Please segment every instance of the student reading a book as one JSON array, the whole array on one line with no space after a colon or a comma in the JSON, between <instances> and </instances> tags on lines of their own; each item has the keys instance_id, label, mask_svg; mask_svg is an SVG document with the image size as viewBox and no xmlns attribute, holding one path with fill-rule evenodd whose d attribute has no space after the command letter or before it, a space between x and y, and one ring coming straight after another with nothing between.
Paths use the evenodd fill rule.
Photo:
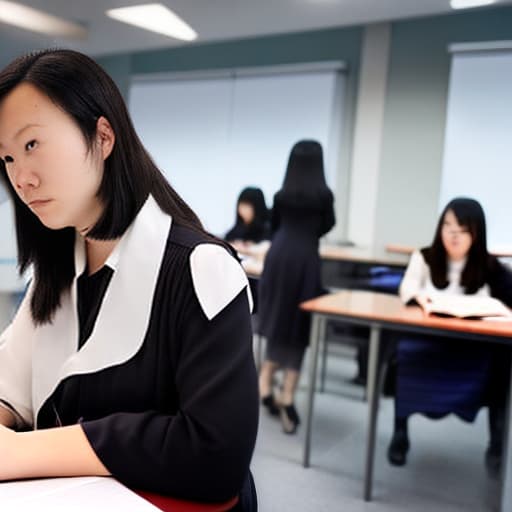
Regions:
<instances>
[{"instance_id":1,"label":"student reading a book","mask_svg":"<svg viewBox=\"0 0 512 512\"><path fill-rule=\"evenodd\" d=\"M414 413L421 413L435 420L453 412L467 422L473 421L482 405L489 405L490 440L486 453L486 466L494 474L499 468L501 454L509 359L510 354L507 349L490 345L415 335L411 335L399 340L397 347L397 373L395 407L394 432L388 451L388 460L395 465L404 465L410 444L408 433L408 418ZM405 303L416 303L428 309L429 302L437 296L451 296L470 295L495 297L511 308L512 304L512 273L487 251L485 219L483 209L477 201L467 198L456 198L446 206L440 217L432 245L413 253L400 287L400 296Z\"/></svg>"},{"instance_id":2,"label":"student reading a book","mask_svg":"<svg viewBox=\"0 0 512 512\"><path fill-rule=\"evenodd\" d=\"M249 469L258 423L258 390L252 347L249 294L245 274L228 246L205 232L196 216L168 183L140 142L120 93L111 78L91 59L72 50L47 50L18 58L0 73L0 169L14 205L21 270L32 265L34 278L13 322L0 337L0 480L66 476L111 475L131 488L193 501L223 502L240 495L236 510L255 510L255 499Z\"/></svg>"}]
</instances>

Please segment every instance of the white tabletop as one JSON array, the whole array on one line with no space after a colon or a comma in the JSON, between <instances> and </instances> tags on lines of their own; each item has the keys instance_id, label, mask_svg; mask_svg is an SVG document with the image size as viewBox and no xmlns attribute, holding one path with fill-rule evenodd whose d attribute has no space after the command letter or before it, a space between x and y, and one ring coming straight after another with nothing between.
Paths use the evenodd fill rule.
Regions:
<instances>
[{"instance_id":1,"label":"white tabletop","mask_svg":"<svg viewBox=\"0 0 512 512\"><path fill-rule=\"evenodd\" d=\"M160 510L112 478L102 477L78 477L76 478L65 478L43 479L0 483L0 511L5 512L36 511L61 512L86 512L107 510L129 512L155 512Z\"/></svg>"}]
</instances>

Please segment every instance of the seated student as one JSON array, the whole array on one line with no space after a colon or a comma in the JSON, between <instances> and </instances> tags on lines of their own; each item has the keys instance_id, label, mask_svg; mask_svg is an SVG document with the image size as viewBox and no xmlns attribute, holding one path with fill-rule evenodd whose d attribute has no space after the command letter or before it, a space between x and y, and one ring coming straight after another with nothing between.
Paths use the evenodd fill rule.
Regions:
<instances>
[{"instance_id":1,"label":"seated student","mask_svg":"<svg viewBox=\"0 0 512 512\"><path fill-rule=\"evenodd\" d=\"M255 442L258 419L258 390L251 343L250 300L244 272L225 244L206 234L196 216L162 176L137 137L120 93L109 76L90 58L70 50L48 50L18 58L0 72L0 151L2 175L14 204L20 268L33 267L33 281L12 323L0 338L0 480L84 475L111 475L131 488L200 502L223 502L241 494L236 510L254 510L256 506L249 465Z\"/></svg>"},{"instance_id":2,"label":"seated student","mask_svg":"<svg viewBox=\"0 0 512 512\"><path fill-rule=\"evenodd\" d=\"M253 187L246 187L240 194L237 201L235 225L227 232L224 238L230 242L250 242L257 243L270 238L270 224L269 213L265 201L264 195L261 189Z\"/></svg>"},{"instance_id":3,"label":"seated student","mask_svg":"<svg viewBox=\"0 0 512 512\"><path fill-rule=\"evenodd\" d=\"M496 473L499 467L502 447L503 425L508 375L509 351L495 345L463 341L441 339L437 337L411 335L406 338L402 336L397 347L397 369L394 432L388 451L388 458L391 464L404 465L409 447L407 419L414 413L421 413L431 418L440 418L452 412L467 422L472 422L481 406L489 405L490 442L486 454L486 464L491 473ZM400 288L400 296L405 303L414 302L423 305L439 294L494 296L512 307L512 274L494 257L487 252L485 214L477 201L467 198L457 198L449 202L441 214L432 245L413 253Z\"/></svg>"}]
</instances>

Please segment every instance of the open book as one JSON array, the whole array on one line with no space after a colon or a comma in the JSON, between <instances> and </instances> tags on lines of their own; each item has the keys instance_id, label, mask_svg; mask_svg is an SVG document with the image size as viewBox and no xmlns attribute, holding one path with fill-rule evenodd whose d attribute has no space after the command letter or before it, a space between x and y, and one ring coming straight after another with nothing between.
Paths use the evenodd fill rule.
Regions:
<instances>
[{"instance_id":1,"label":"open book","mask_svg":"<svg viewBox=\"0 0 512 512\"><path fill-rule=\"evenodd\" d=\"M501 302L495 298L470 295L441 295L433 298L426 304L424 308L427 313L443 316L451 316L463 318L505 317L509 317L512 321L512 312Z\"/></svg>"}]
</instances>

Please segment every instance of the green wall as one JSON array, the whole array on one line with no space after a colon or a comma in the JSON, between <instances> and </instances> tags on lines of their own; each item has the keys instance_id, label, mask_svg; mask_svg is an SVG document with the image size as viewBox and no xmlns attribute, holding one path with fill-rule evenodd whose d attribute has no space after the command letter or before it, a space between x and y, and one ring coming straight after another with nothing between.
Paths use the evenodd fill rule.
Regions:
<instances>
[{"instance_id":1,"label":"green wall","mask_svg":"<svg viewBox=\"0 0 512 512\"><path fill-rule=\"evenodd\" d=\"M504 7L497 9L483 10L393 23L392 40L384 123L383 143L376 215L376 245L381 246L392 242L415 245L427 244L431 241L437 220L442 164L447 101L451 58L447 46L452 43L504 40L512 40L512 7Z\"/></svg>"},{"instance_id":2,"label":"green wall","mask_svg":"<svg viewBox=\"0 0 512 512\"><path fill-rule=\"evenodd\" d=\"M334 60L343 60L349 68L349 75L353 80L357 80L362 30L361 26L348 28L306 32L207 44L195 44L178 47L96 58L98 62L106 68L112 75L126 97L128 91L130 75L137 74L222 69L241 67L262 66Z\"/></svg>"}]
</instances>

